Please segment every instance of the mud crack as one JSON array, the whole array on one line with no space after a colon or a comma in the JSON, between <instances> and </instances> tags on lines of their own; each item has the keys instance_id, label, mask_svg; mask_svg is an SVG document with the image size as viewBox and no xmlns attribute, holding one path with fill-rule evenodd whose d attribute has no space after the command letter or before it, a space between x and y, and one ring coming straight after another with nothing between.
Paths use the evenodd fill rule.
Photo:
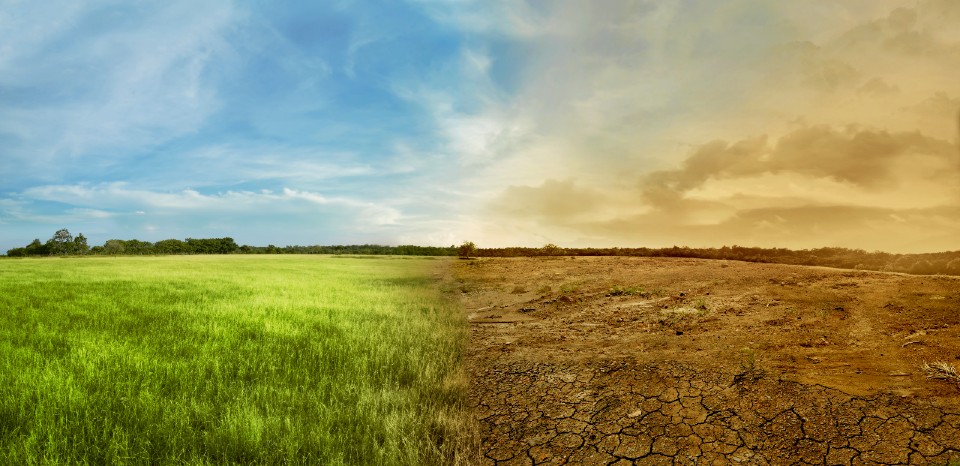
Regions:
<instances>
[{"instance_id":1,"label":"mud crack","mask_svg":"<svg viewBox=\"0 0 960 466\"><path fill-rule=\"evenodd\" d=\"M473 385L472 400L482 429L484 464L508 465L715 464L792 464L829 465L873 464L944 464L960 458L960 416L922 400L907 400L896 395L853 396L825 387L773 379L734 382L735 377L718 373L711 375L678 365L640 365L627 362L605 362L592 365L565 366L540 363L514 363L474 369L473 377L486 383Z\"/></svg>"}]
</instances>

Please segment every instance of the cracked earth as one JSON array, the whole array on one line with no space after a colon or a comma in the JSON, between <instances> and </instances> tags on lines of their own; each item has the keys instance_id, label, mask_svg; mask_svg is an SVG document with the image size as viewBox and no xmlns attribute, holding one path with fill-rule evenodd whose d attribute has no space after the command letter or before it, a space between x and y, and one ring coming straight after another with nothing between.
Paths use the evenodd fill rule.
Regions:
<instances>
[{"instance_id":1,"label":"cracked earth","mask_svg":"<svg viewBox=\"0 0 960 466\"><path fill-rule=\"evenodd\" d=\"M481 430L481 465L607 464L958 464L960 460L960 384L927 377L921 366L926 362L960 363L960 279L782 265L684 259L603 257L599 258L519 258L458 261L444 287L461 295L472 328L467 363L471 378L472 408Z\"/></svg>"}]
</instances>

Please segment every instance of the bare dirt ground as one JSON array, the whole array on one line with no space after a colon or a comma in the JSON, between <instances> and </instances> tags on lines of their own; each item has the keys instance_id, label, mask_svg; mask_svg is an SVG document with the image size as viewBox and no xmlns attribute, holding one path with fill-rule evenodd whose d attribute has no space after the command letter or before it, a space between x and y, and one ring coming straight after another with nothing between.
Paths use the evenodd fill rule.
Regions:
<instances>
[{"instance_id":1,"label":"bare dirt ground","mask_svg":"<svg viewBox=\"0 0 960 466\"><path fill-rule=\"evenodd\" d=\"M472 329L468 360L473 408L481 426L483 464L946 464L960 460L960 383L928 378L921 366L926 362L960 363L960 279L728 261L615 257L582 258L490 258L457 262L445 286L461 295Z\"/></svg>"}]
</instances>

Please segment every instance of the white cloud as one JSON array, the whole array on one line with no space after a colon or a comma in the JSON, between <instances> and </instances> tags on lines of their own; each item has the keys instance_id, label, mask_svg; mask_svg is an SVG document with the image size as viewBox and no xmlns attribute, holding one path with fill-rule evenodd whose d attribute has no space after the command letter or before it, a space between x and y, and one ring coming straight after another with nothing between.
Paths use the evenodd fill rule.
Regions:
<instances>
[{"instance_id":1,"label":"white cloud","mask_svg":"<svg viewBox=\"0 0 960 466\"><path fill-rule=\"evenodd\" d=\"M139 215L149 210L152 214L168 214L178 212L207 212L211 215L226 214L247 214L254 216L268 209L283 213L310 212L309 205L339 210L340 214L351 216L358 225L376 226L395 225L401 217L401 213L394 208L365 201L341 197L329 197L315 192L285 188L279 194L265 189L258 192L244 191L229 191L213 194L203 194L190 188L175 192L160 192L129 188L127 183L110 183L93 186L85 185L55 185L36 187L25 190L22 197L29 199L59 202L77 207L72 212L97 213L103 218L111 215L110 211L132 211Z\"/></svg>"},{"instance_id":2,"label":"white cloud","mask_svg":"<svg viewBox=\"0 0 960 466\"><path fill-rule=\"evenodd\" d=\"M77 219L106 219L116 215L113 213L98 209L82 208L76 208L67 210L67 214L73 216Z\"/></svg>"},{"instance_id":3,"label":"white cloud","mask_svg":"<svg viewBox=\"0 0 960 466\"><path fill-rule=\"evenodd\" d=\"M362 222L378 226L391 225L397 224L401 216L400 212L393 208L368 202L344 198L330 198L314 192L300 191L284 188L283 195L280 199L302 199L318 205L329 205L341 207L356 211Z\"/></svg>"},{"instance_id":4,"label":"white cloud","mask_svg":"<svg viewBox=\"0 0 960 466\"><path fill-rule=\"evenodd\" d=\"M19 141L7 155L22 164L45 164L49 170L57 170L50 160L106 153L152 145L196 130L219 105L213 80L230 59L231 47L226 36L242 16L226 2L165 2L160 6L119 2L24 2L6 9L0 23L12 27L0 27L0 43L7 45L0 50L0 88L15 99L0 113L0 124Z\"/></svg>"},{"instance_id":5,"label":"white cloud","mask_svg":"<svg viewBox=\"0 0 960 466\"><path fill-rule=\"evenodd\" d=\"M333 151L312 147L286 147L282 145L247 144L211 144L177 155L178 169L174 176L181 183L185 182L180 167L184 165L190 166L189 175L195 177L191 182L197 185L220 185L238 181L273 180L304 182L318 182L335 179L379 175L393 173L390 169L365 163L358 154Z\"/></svg>"},{"instance_id":6,"label":"white cloud","mask_svg":"<svg viewBox=\"0 0 960 466\"><path fill-rule=\"evenodd\" d=\"M523 37L532 36L542 33L544 29L544 13L529 5L528 1L502 0L410 0L410 2L419 6L436 21L459 31L481 34L503 35L514 37Z\"/></svg>"}]
</instances>

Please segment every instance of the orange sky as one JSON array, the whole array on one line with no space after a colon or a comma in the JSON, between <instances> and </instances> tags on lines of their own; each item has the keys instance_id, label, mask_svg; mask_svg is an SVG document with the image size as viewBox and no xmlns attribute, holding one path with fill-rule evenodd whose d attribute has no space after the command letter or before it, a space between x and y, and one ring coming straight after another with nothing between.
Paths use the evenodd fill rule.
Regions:
<instances>
[{"instance_id":1,"label":"orange sky","mask_svg":"<svg viewBox=\"0 0 960 466\"><path fill-rule=\"evenodd\" d=\"M577 1L557 2L548 14L530 18L530 12L518 7L510 17L517 41L530 52L516 96L491 100L485 111L455 121L451 133L460 148L465 180L461 188L469 200L461 219L464 236L483 246L559 244L565 246L710 246L731 245L802 248L837 246L896 252L960 250L960 153L957 142L960 99L960 2L950 0L839 2L736 2L608 2L601 8ZM496 56L477 59L479 74Z\"/></svg>"}]
</instances>

